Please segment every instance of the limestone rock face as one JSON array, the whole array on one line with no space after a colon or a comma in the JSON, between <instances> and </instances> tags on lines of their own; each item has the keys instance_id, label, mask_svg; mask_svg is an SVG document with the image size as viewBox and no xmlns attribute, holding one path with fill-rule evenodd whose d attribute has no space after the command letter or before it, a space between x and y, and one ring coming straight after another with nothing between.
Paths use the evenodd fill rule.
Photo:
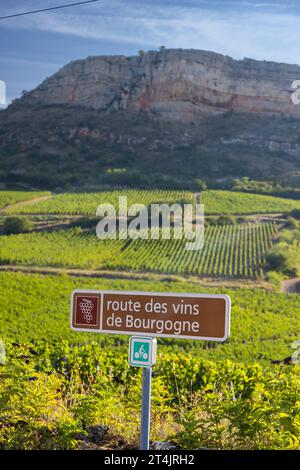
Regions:
<instances>
[{"instance_id":1,"label":"limestone rock face","mask_svg":"<svg viewBox=\"0 0 300 470\"><path fill-rule=\"evenodd\" d=\"M292 83L296 80L300 80L300 66L248 59L236 60L220 54L199 50L164 49L160 51L151 51L142 56L127 57L123 56L95 56L69 63L35 89L27 93L19 100L19 104L48 105L67 104L101 110L122 109L131 113L143 111L157 117L175 121L188 122L202 117L230 111L300 117L300 105L293 104L291 97L293 92Z\"/></svg>"}]
</instances>

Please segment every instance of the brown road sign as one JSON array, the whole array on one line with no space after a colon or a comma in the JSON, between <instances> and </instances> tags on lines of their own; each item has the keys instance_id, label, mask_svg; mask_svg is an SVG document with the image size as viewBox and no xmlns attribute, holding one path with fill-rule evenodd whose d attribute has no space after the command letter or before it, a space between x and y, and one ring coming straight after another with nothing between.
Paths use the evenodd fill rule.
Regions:
<instances>
[{"instance_id":1,"label":"brown road sign","mask_svg":"<svg viewBox=\"0 0 300 470\"><path fill-rule=\"evenodd\" d=\"M230 321L230 298L224 295L138 292L90 291L76 290L72 294L71 317L71 328L77 331L90 331L102 333L141 335L187 339L194 339L216 341L224 341L229 337Z\"/></svg>"}]
</instances>

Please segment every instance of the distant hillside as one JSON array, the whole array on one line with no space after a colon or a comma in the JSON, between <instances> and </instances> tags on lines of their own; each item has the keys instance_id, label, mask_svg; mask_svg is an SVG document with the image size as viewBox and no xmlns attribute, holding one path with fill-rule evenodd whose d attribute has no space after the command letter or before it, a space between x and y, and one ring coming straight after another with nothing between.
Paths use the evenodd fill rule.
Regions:
<instances>
[{"instance_id":1,"label":"distant hillside","mask_svg":"<svg viewBox=\"0 0 300 470\"><path fill-rule=\"evenodd\" d=\"M6 110L0 112L0 181L3 187L19 185L26 187L60 190L69 189L93 190L108 186L163 187L198 188L197 180L224 181L231 177L248 176L257 179L288 179L300 172L300 106L291 103L292 82L300 77L300 66L245 59L239 62L219 54L204 51L163 49L159 52L149 52L143 56L129 57L117 56L93 57L68 64L33 91L26 93Z\"/></svg>"}]
</instances>

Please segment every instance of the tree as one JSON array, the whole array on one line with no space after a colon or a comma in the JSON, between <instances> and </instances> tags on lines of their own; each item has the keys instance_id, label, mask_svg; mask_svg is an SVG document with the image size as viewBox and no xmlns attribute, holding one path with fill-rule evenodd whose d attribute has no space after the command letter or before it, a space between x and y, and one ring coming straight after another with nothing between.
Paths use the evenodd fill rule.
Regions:
<instances>
[{"instance_id":1,"label":"tree","mask_svg":"<svg viewBox=\"0 0 300 470\"><path fill-rule=\"evenodd\" d=\"M207 184L205 180L204 179L200 179L198 178L197 177L196 182L200 191L204 191L207 190Z\"/></svg>"},{"instance_id":2,"label":"tree","mask_svg":"<svg viewBox=\"0 0 300 470\"><path fill-rule=\"evenodd\" d=\"M139 50L138 54L139 54L140 57L143 57L145 55L145 51L143 50Z\"/></svg>"}]
</instances>

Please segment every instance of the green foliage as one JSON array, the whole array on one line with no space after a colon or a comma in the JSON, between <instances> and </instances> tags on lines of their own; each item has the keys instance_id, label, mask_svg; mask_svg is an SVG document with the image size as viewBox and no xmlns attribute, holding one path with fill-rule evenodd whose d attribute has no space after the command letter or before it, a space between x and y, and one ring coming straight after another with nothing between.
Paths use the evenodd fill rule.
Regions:
<instances>
[{"instance_id":1,"label":"green foliage","mask_svg":"<svg viewBox=\"0 0 300 470\"><path fill-rule=\"evenodd\" d=\"M5 218L4 226L4 230L6 234L10 235L11 234L15 234L24 233L32 231L33 227L33 225L30 219L26 217L9 217Z\"/></svg>"},{"instance_id":2,"label":"green foliage","mask_svg":"<svg viewBox=\"0 0 300 470\"><path fill-rule=\"evenodd\" d=\"M95 342L78 347L64 341L58 343L40 342L32 344L7 345L8 359L0 374L0 448L5 449L75 449L83 437L87 437L88 426L98 424L108 424L110 433L122 434L131 444L137 444L141 401L141 370L129 366L126 352L105 350ZM233 449L298 449L300 442L300 411L299 400L300 384L298 367L284 369L276 366L265 368L254 364L247 366L229 361L208 361L182 353L159 354L158 362L154 369L151 426L151 439L172 439L185 449L194 449L199 447Z\"/></svg>"},{"instance_id":3,"label":"green foliage","mask_svg":"<svg viewBox=\"0 0 300 470\"><path fill-rule=\"evenodd\" d=\"M232 215L227 215L223 214L216 218L217 225L234 225L237 221L236 217Z\"/></svg>"},{"instance_id":4,"label":"green foliage","mask_svg":"<svg viewBox=\"0 0 300 470\"><path fill-rule=\"evenodd\" d=\"M224 216L221 221L226 224L209 227L205 230L205 240L203 248L199 251L186 251L186 239L154 240L149 239L125 240L99 240L95 234L82 231L78 228L48 232L38 232L11 237L1 237L0 263L37 265L42 266L58 266L72 268L78 268L143 271L154 271L164 273L198 274L212 276L224 276L242 278L262 278L265 258L272 245L272 241L276 231L276 225L272 223L229 225L235 221L231 216Z\"/></svg>"},{"instance_id":5,"label":"green foliage","mask_svg":"<svg viewBox=\"0 0 300 470\"><path fill-rule=\"evenodd\" d=\"M127 351L128 338L124 336L72 332L69 327L70 293L77 288L134 291L192 292L224 293L230 296L232 303L231 337L225 344L196 341L159 339L159 351L194 351L194 355L206 358L231 359L249 363L257 361L267 364L274 359L281 359L291 354L291 343L298 339L300 328L300 304L297 296L266 292L261 289L205 289L198 283L136 280L72 277L67 276L35 275L16 273L0 273L0 297L6 301L2 303L0 321L1 340L9 339L25 342L31 340L63 341L67 339L76 344L96 340L100 347L110 348L116 345L123 351ZM176 372L185 383L189 383L194 376L193 359L189 358L186 364L181 360L182 370ZM121 376L120 380L126 380L126 376ZM88 372L90 366L85 366ZM174 373L171 369L169 376Z\"/></svg>"},{"instance_id":6,"label":"green foliage","mask_svg":"<svg viewBox=\"0 0 300 470\"><path fill-rule=\"evenodd\" d=\"M278 197L264 195L250 194L239 192L216 190L206 190L201 195L200 202L205 205L205 214L234 214L269 213L287 213L294 209L300 209L300 201L298 200L286 199Z\"/></svg>"},{"instance_id":7,"label":"green foliage","mask_svg":"<svg viewBox=\"0 0 300 470\"><path fill-rule=\"evenodd\" d=\"M291 229L299 229L300 227L300 223L298 219L291 216L289 216L288 218L287 216L287 221L286 226Z\"/></svg>"},{"instance_id":8,"label":"green foliage","mask_svg":"<svg viewBox=\"0 0 300 470\"><path fill-rule=\"evenodd\" d=\"M1 339L6 341L7 360L0 370L0 449L75 449L90 425L108 425L112 433L120 434L133 444L137 442L139 426L141 371L128 365L127 354L128 337L74 332L69 329L70 292L75 288L177 292L198 292L204 288L197 282L183 281L179 282L92 278L72 278L66 275L48 276L1 272L0 277L0 296L2 300L0 323ZM152 413L152 439L173 439L186 450L201 447L231 449L297 449L300 445L299 366L270 366L270 361L291 355L292 342L298 339L300 327L300 306L297 296L247 289L205 289L206 293L223 291L231 297L232 305L231 337L225 344L194 341L159 339L158 359L153 380ZM189 252L184 249L184 241L173 240L98 241L94 235L78 227L70 230L1 236L0 262L4 263L101 269L122 269L237 277L261 277L267 253L271 250L269 262L279 263L279 271L269 272L269 280L278 286L283 272L296 274L299 267L299 232L297 220L288 218L289 230L282 231L278 244L272 245L276 227L273 223L237 224L234 214L253 212L289 212L294 201L221 191L204 191L203 196L216 224L206 229L204 249L200 252ZM97 205L106 201L117 205L122 191L113 191L108 193L70 194L55 196L50 200L22 207L23 212L48 213L94 214ZM181 191L135 191L127 191L130 203L175 202L182 204L193 200L192 193ZM12 346L12 340L20 342Z\"/></svg>"},{"instance_id":9,"label":"green foliage","mask_svg":"<svg viewBox=\"0 0 300 470\"><path fill-rule=\"evenodd\" d=\"M63 190L97 191L104 183L106 168L123 167L140 175L136 184L143 188L147 180L150 187L188 188L198 190L196 179L204 177L213 184L217 180L225 182L234 175L245 175L255 179L260 178L281 178L299 171L299 160L298 156L282 158L279 152L271 152L257 143L271 141L275 135L283 135L292 142L298 140L298 128L286 119L272 119L268 116L261 116L238 113L227 113L198 120L196 127L193 123L164 121L163 126L159 119L150 119L147 114L129 113L125 110L116 110L109 113L104 111L85 108L79 112L73 106L52 105L35 108L34 112L27 106L7 110L0 115L1 134L6 141L0 150L0 163L2 180L30 186L51 188L55 192ZM257 144L250 145L236 138L244 135L245 127L251 135L256 135ZM26 148L21 144L33 140L39 143L34 149L31 144ZM49 146L48 138L50 134L55 137ZM90 133L80 132L83 127L90 129ZM8 138L12 133L12 128L15 133L13 139ZM100 138L94 138L98 135L91 132L96 129ZM78 129L74 134L70 133L70 129Z\"/></svg>"},{"instance_id":10,"label":"green foliage","mask_svg":"<svg viewBox=\"0 0 300 470\"><path fill-rule=\"evenodd\" d=\"M132 189L124 191L110 191L94 193L69 193L59 194L49 199L32 204L28 203L19 208L15 207L8 209L9 213L21 213L70 214L95 215L98 205L108 203L113 204L117 209L119 201L119 196L127 195L129 206L136 203L148 205L152 203L166 202L170 204L175 203L183 199L191 203L194 201L193 194L187 191L173 190L137 190ZM220 215L237 214L289 212L296 209L300 209L300 201L277 197L218 190L206 190L203 186L201 195L200 202L205 205L205 214L216 214Z\"/></svg>"},{"instance_id":11,"label":"green foliage","mask_svg":"<svg viewBox=\"0 0 300 470\"><path fill-rule=\"evenodd\" d=\"M244 177L240 179L234 179L231 189L235 191L243 191L257 193L266 194L270 194L274 192L279 191L282 189L280 184L269 181L262 181L252 180L248 177Z\"/></svg>"},{"instance_id":12,"label":"green foliage","mask_svg":"<svg viewBox=\"0 0 300 470\"><path fill-rule=\"evenodd\" d=\"M283 280L284 276L279 273L280 272L274 271L268 271L266 277L267 281L274 285L277 289L279 289Z\"/></svg>"},{"instance_id":13,"label":"green foliage","mask_svg":"<svg viewBox=\"0 0 300 470\"><path fill-rule=\"evenodd\" d=\"M114 254L119 251L122 246L118 241L99 241L96 236L82 231L78 226L71 229L52 232L39 232L23 235L18 235L14 237L7 237L3 236L0 240L1 250L0 258L2 263L37 265L92 268L100 267L108 263Z\"/></svg>"},{"instance_id":14,"label":"green foliage","mask_svg":"<svg viewBox=\"0 0 300 470\"><path fill-rule=\"evenodd\" d=\"M291 217L296 218L294 219L300 220L300 209L295 209L290 212Z\"/></svg>"},{"instance_id":15,"label":"green foliage","mask_svg":"<svg viewBox=\"0 0 300 470\"><path fill-rule=\"evenodd\" d=\"M83 430L72 416L63 402L60 391L64 381L54 373L50 375L40 371L32 364L25 364L24 361L16 360L12 357L0 374L0 448L17 450L18 449L71 449L76 447L75 433Z\"/></svg>"},{"instance_id":16,"label":"green foliage","mask_svg":"<svg viewBox=\"0 0 300 470\"><path fill-rule=\"evenodd\" d=\"M50 193L48 192L41 192L19 191L0 191L0 207L1 209L5 208L5 206L16 203L26 201L30 201L30 199L34 199L40 197L50 195Z\"/></svg>"},{"instance_id":17,"label":"green foliage","mask_svg":"<svg viewBox=\"0 0 300 470\"><path fill-rule=\"evenodd\" d=\"M47 214L70 214L95 215L97 207L101 204L112 204L118 212L119 196L127 196L128 207L134 204L144 204L148 206L152 203L163 203L172 204L183 199L191 203L193 202L193 194L187 191L167 190L118 190L94 193L67 193L59 194L50 199L31 204L27 204L20 209L18 207L9 209L9 213L16 213L20 212L25 213L36 214L40 213Z\"/></svg>"},{"instance_id":18,"label":"green foliage","mask_svg":"<svg viewBox=\"0 0 300 470\"><path fill-rule=\"evenodd\" d=\"M267 256L267 262L271 270L274 270L283 275L290 276L296 276L300 275L300 229L297 223L292 225L294 228L281 231L278 243L275 244ZM291 225L289 221L287 222Z\"/></svg>"},{"instance_id":19,"label":"green foliage","mask_svg":"<svg viewBox=\"0 0 300 470\"><path fill-rule=\"evenodd\" d=\"M233 180L229 188L234 191L240 191L259 194L265 194L282 197L283 198L290 198L299 200L300 196L300 191L298 188L286 185L277 181L263 180L254 180L247 177L241 177L243 178Z\"/></svg>"},{"instance_id":20,"label":"green foliage","mask_svg":"<svg viewBox=\"0 0 300 470\"><path fill-rule=\"evenodd\" d=\"M196 179L196 182L198 186L199 191L203 191L207 190L207 184L205 180L206 179Z\"/></svg>"},{"instance_id":21,"label":"green foliage","mask_svg":"<svg viewBox=\"0 0 300 470\"><path fill-rule=\"evenodd\" d=\"M299 375L294 375L292 370L278 372L268 369L264 370L256 366L246 368L233 366L229 362L225 362L217 374L216 380L210 384L211 388L209 394L199 391L190 402L180 407L177 419L182 428L173 438L185 448L194 449L201 447L229 449L298 449L300 442L300 413L299 398L300 386Z\"/></svg>"}]
</instances>

